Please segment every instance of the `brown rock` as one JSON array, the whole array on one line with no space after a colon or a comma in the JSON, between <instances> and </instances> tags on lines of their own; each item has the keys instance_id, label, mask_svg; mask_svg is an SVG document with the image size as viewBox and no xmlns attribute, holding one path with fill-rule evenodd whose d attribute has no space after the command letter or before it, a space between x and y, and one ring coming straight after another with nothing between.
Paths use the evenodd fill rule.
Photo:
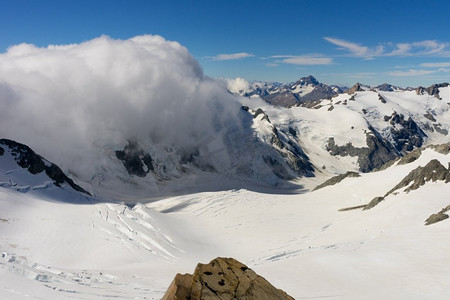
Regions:
<instances>
[{"instance_id":1,"label":"brown rock","mask_svg":"<svg viewBox=\"0 0 450 300\"><path fill-rule=\"evenodd\" d=\"M198 264L193 275L188 274L182 275L178 273L162 299L164 300L182 300L235 299L249 300L256 299L277 299L281 300L294 299L283 291L275 288L267 280L260 276L243 264L232 258L216 258L208 264Z\"/></svg>"}]
</instances>

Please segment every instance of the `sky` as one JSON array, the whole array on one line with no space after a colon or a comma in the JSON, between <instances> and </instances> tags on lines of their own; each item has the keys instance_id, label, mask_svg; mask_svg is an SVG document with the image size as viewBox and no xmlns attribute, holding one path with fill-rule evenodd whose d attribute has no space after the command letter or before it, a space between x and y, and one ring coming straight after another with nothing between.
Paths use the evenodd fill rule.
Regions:
<instances>
[{"instance_id":1,"label":"sky","mask_svg":"<svg viewBox=\"0 0 450 300\"><path fill-rule=\"evenodd\" d=\"M170 41L176 41L187 48L199 63L206 75L215 78L234 78L239 77L251 80L290 82L304 76L314 75L320 82L350 86L358 82L374 85L386 82L401 86L426 86L437 83L450 81L450 34L449 1L353 1L312 0L292 1L233 1L202 1L146 1L142 0L88 1L50 1L0 0L0 52L5 53L9 47L22 43L30 43L40 47L79 43L105 35L115 39L125 40L143 34L159 35Z\"/></svg>"}]
</instances>

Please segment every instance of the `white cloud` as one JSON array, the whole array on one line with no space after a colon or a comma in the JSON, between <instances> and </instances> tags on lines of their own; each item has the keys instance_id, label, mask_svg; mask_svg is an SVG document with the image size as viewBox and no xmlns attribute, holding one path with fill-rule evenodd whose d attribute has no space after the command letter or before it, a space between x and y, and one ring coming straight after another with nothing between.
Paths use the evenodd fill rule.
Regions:
<instances>
[{"instance_id":1,"label":"white cloud","mask_svg":"<svg viewBox=\"0 0 450 300\"><path fill-rule=\"evenodd\" d=\"M228 90L231 92L236 93L246 92L250 91L250 83L246 80L242 78L238 77L237 78L231 79L224 79L226 85Z\"/></svg>"},{"instance_id":2,"label":"white cloud","mask_svg":"<svg viewBox=\"0 0 450 300\"><path fill-rule=\"evenodd\" d=\"M445 68L450 67L450 62L441 62L437 63L424 63L420 64L421 67L428 68Z\"/></svg>"},{"instance_id":3,"label":"white cloud","mask_svg":"<svg viewBox=\"0 0 450 300\"><path fill-rule=\"evenodd\" d=\"M383 53L384 49L382 46L378 46L374 48L371 48L357 44L357 43L350 42L345 40L327 37L324 37L324 39L331 43L341 47L342 50L347 50L354 56L369 59L380 55Z\"/></svg>"},{"instance_id":4,"label":"white cloud","mask_svg":"<svg viewBox=\"0 0 450 300\"><path fill-rule=\"evenodd\" d=\"M308 55L293 56L287 55L276 55L271 57L274 58L284 58L279 62L287 63L285 64L304 65L329 65L333 63L333 62L332 58L322 56L318 54L310 54Z\"/></svg>"},{"instance_id":5,"label":"white cloud","mask_svg":"<svg viewBox=\"0 0 450 300\"><path fill-rule=\"evenodd\" d=\"M405 77L420 76L427 75L437 72L433 70L423 70L411 69L407 71L396 71L388 72L387 75L398 77Z\"/></svg>"},{"instance_id":6,"label":"white cloud","mask_svg":"<svg viewBox=\"0 0 450 300\"><path fill-rule=\"evenodd\" d=\"M384 46L380 45L373 47L368 47L357 43L335 38L324 37L325 40L340 47L340 50L345 50L349 52L351 56L367 59L372 59L383 56L427 56L450 57L450 43L447 43L430 40L408 43L400 43L396 44L392 43L387 43Z\"/></svg>"},{"instance_id":7,"label":"white cloud","mask_svg":"<svg viewBox=\"0 0 450 300\"><path fill-rule=\"evenodd\" d=\"M245 58L252 57L255 55L244 52L240 52L242 53L223 54L219 54L211 58L214 60L218 61L231 60L235 60Z\"/></svg>"},{"instance_id":8,"label":"white cloud","mask_svg":"<svg viewBox=\"0 0 450 300\"><path fill-rule=\"evenodd\" d=\"M445 51L446 46L448 46L448 45L444 43L440 43L436 41L431 40L428 40L424 41L412 43L413 46L419 48L420 50L419 54L424 55L448 55L449 53Z\"/></svg>"},{"instance_id":9,"label":"white cloud","mask_svg":"<svg viewBox=\"0 0 450 300\"><path fill-rule=\"evenodd\" d=\"M205 140L216 135L226 122L239 126L238 113L240 104L217 82L205 77L199 64L183 46L176 42L167 41L161 37L146 35L124 40L117 40L104 36L79 44L41 48L28 44L15 45L0 55L0 137L13 139L26 144L63 167L84 175L93 174L102 162L104 154L98 153L116 145L123 145L127 140L135 138L149 144L144 146L160 145L161 150L174 145L188 146L198 142L198 138Z\"/></svg>"},{"instance_id":10,"label":"white cloud","mask_svg":"<svg viewBox=\"0 0 450 300\"><path fill-rule=\"evenodd\" d=\"M401 43L396 45L396 49L395 49L391 52L385 55L390 56L407 56L411 55L412 44L402 43Z\"/></svg>"}]
</instances>

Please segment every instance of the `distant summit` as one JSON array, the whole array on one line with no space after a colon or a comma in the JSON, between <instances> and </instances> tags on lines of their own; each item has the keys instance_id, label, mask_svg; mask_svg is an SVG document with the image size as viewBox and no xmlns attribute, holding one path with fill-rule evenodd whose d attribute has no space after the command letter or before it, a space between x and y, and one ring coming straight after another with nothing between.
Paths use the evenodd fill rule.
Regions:
<instances>
[{"instance_id":1,"label":"distant summit","mask_svg":"<svg viewBox=\"0 0 450 300\"><path fill-rule=\"evenodd\" d=\"M320 84L314 76L310 75L309 76L300 78L297 82L298 84L307 85L314 85L312 86L318 85Z\"/></svg>"},{"instance_id":2,"label":"distant summit","mask_svg":"<svg viewBox=\"0 0 450 300\"><path fill-rule=\"evenodd\" d=\"M370 86L364 85L360 83L356 83L353 87L347 90L346 93L350 94L354 94L356 92L361 91L365 91L370 90Z\"/></svg>"}]
</instances>

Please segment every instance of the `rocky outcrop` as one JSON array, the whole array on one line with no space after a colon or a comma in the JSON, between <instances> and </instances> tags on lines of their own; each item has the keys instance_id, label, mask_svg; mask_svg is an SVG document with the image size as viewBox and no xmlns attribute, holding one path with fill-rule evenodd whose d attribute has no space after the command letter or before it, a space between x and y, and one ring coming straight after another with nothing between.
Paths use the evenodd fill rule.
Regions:
<instances>
[{"instance_id":1,"label":"rocky outcrop","mask_svg":"<svg viewBox=\"0 0 450 300\"><path fill-rule=\"evenodd\" d=\"M420 166L413 170L401 181L389 191L382 197L375 197L370 203L365 206L364 210L372 208L385 199L389 195L395 192L400 189L407 187L405 190L406 194L412 190L415 190L422 186L427 182L431 181L434 182L439 181L443 181L446 183L450 182L450 171L440 163L437 159L432 159L428 164L423 167Z\"/></svg>"},{"instance_id":2,"label":"rocky outcrop","mask_svg":"<svg viewBox=\"0 0 450 300\"><path fill-rule=\"evenodd\" d=\"M426 88L420 86L415 90L417 95L422 95L426 92L427 93L431 96L435 96L436 98L441 99L439 93L439 88L448 87L449 85L449 83L442 83L438 84L434 84Z\"/></svg>"},{"instance_id":3,"label":"rocky outcrop","mask_svg":"<svg viewBox=\"0 0 450 300\"><path fill-rule=\"evenodd\" d=\"M445 213L449 211L450 211L450 205L446 207L442 209L442 210L435 214L433 214L425 221L425 225L430 225L444 220L449 218L449 215Z\"/></svg>"},{"instance_id":4,"label":"rocky outcrop","mask_svg":"<svg viewBox=\"0 0 450 300\"><path fill-rule=\"evenodd\" d=\"M115 152L117 158L122 161L123 164L129 174L141 177L145 177L150 171L154 170L152 159L150 155L146 153L139 147L137 143L129 141L127 146L123 150L119 150Z\"/></svg>"},{"instance_id":5,"label":"rocky outcrop","mask_svg":"<svg viewBox=\"0 0 450 300\"><path fill-rule=\"evenodd\" d=\"M447 155L448 154L450 154L450 142L447 143L438 145L431 145L430 148L434 149L436 152Z\"/></svg>"},{"instance_id":6,"label":"rocky outcrop","mask_svg":"<svg viewBox=\"0 0 450 300\"><path fill-rule=\"evenodd\" d=\"M19 166L23 168L29 170L27 171L34 175L45 172L48 177L53 180L54 184L59 187L65 182L71 186L74 190L90 195L89 193L79 186L75 184L73 180L66 176L62 170L56 165L46 160L41 156L35 153L32 149L25 145L11 140L5 139L0 139L0 144L5 146L9 148L13 157Z\"/></svg>"},{"instance_id":7,"label":"rocky outcrop","mask_svg":"<svg viewBox=\"0 0 450 300\"><path fill-rule=\"evenodd\" d=\"M410 116L406 120L404 115L395 112L389 117L385 116L384 120L390 123L392 126L390 130L394 145L397 151L404 153L404 152L411 151L415 148L420 148L423 144L424 140L427 136L414 121Z\"/></svg>"},{"instance_id":8,"label":"rocky outcrop","mask_svg":"<svg viewBox=\"0 0 450 300\"><path fill-rule=\"evenodd\" d=\"M334 185L341 182L343 180L348 177L360 177L359 173L350 171L349 171L344 174L341 174L333 177L327 180L321 184L315 187L313 190L314 191L325 187L328 186Z\"/></svg>"},{"instance_id":9,"label":"rocky outcrop","mask_svg":"<svg viewBox=\"0 0 450 300\"><path fill-rule=\"evenodd\" d=\"M440 163L437 159L432 159L428 164L423 167L418 167L409 173L403 180L387 193L387 195L395 191L404 187L409 187L404 191L407 192L417 189L421 186L430 181L434 182L437 181L443 181L447 184L450 180L450 171Z\"/></svg>"},{"instance_id":10,"label":"rocky outcrop","mask_svg":"<svg viewBox=\"0 0 450 300\"><path fill-rule=\"evenodd\" d=\"M384 200L384 197L375 197L375 198L371 200L368 204L364 206L363 210L367 210L370 209L374 207L382 201Z\"/></svg>"},{"instance_id":11,"label":"rocky outcrop","mask_svg":"<svg viewBox=\"0 0 450 300\"><path fill-rule=\"evenodd\" d=\"M239 300L280 299L278 300L294 299L283 291L276 288L265 279L257 274L245 265L232 258L216 258L208 264L198 264L193 275L187 274L177 274L162 299L163 300L192 300L235 299Z\"/></svg>"},{"instance_id":12,"label":"rocky outcrop","mask_svg":"<svg viewBox=\"0 0 450 300\"><path fill-rule=\"evenodd\" d=\"M418 159L421 155L422 153L422 149L419 148L412 151L399 159L397 165L403 165L411 163Z\"/></svg>"},{"instance_id":13,"label":"rocky outcrop","mask_svg":"<svg viewBox=\"0 0 450 300\"><path fill-rule=\"evenodd\" d=\"M381 168L383 165L397 157L396 151L392 147L392 146L383 140L376 132L373 128L368 128L372 131L366 134L367 147L358 148L349 143L343 146L337 146L335 143L334 138L329 138L328 143L326 146L327 151L332 155L347 156L358 157L359 170L362 172L369 172L375 169Z\"/></svg>"}]
</instances>

